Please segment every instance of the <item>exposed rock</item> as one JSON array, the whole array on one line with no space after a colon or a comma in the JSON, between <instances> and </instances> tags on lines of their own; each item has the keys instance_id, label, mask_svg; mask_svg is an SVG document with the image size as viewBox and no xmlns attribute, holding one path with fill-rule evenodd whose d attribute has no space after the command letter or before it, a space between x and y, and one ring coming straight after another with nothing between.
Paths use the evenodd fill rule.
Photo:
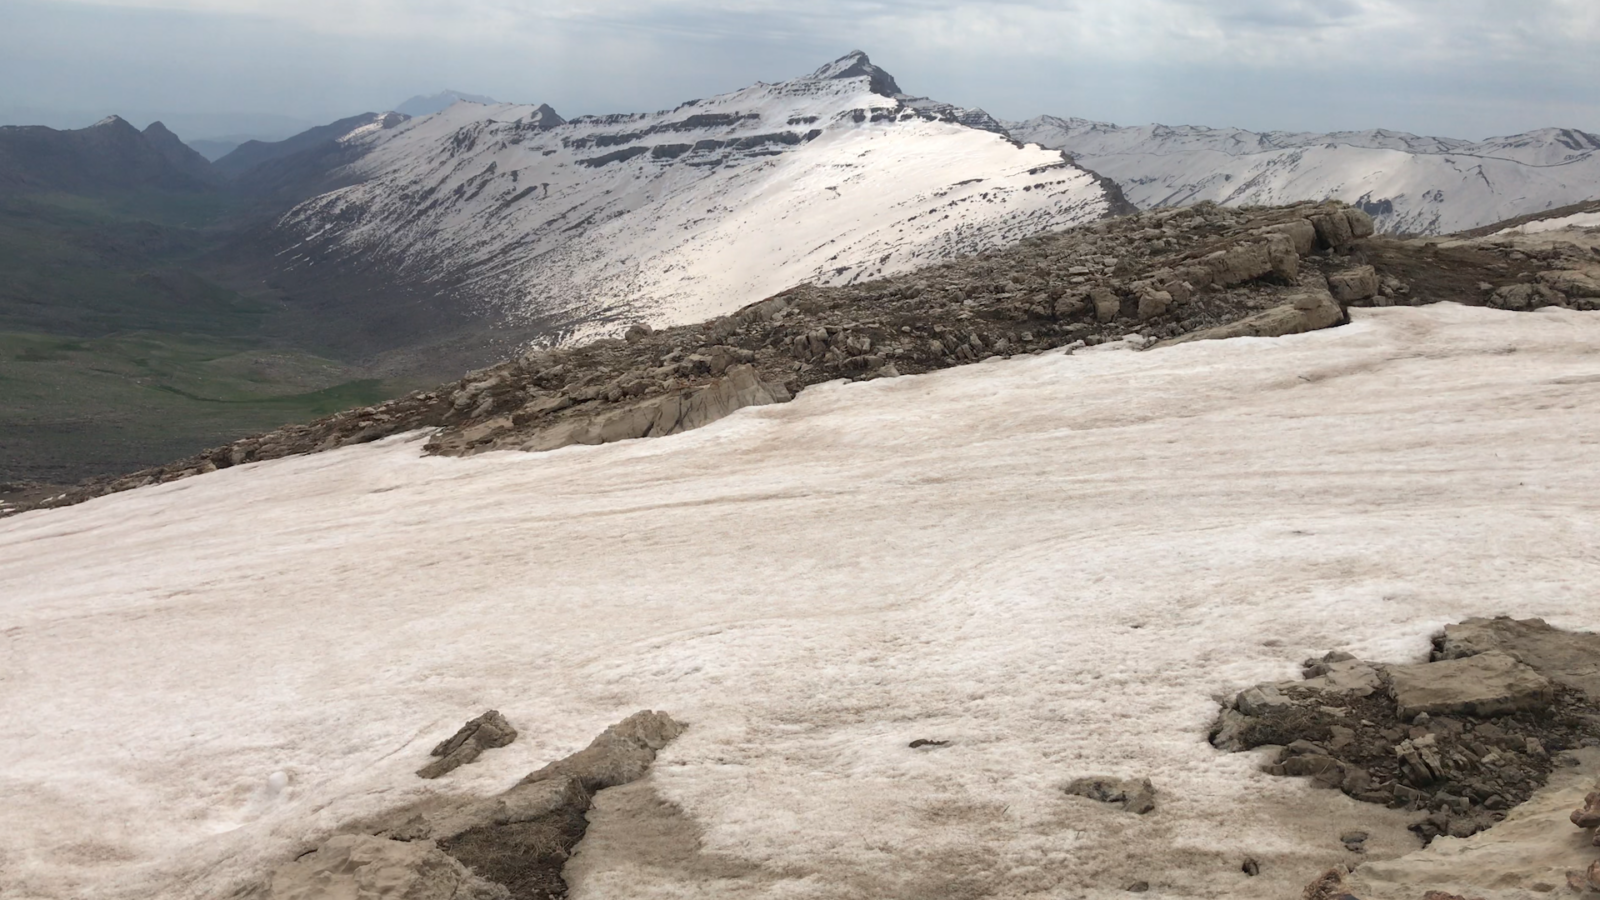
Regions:
<instances>
[{"instance_id":1,"label":"exposed rock","mask_svg":"<svg viewBox=\"0 0 1600 900\"><path fill-rule=\"evenodd\" d=\"M1119 805L1126 811L1142 815L1155 810L1155 790L1149 779L1119 779L1112 776L1077 778L1062 789L1068 794L1083 797L1099 802Z\"/></svg>"},{"instance_id":2,"label":"exposed rock","mask_svg":"<svg viewBox=\"0 0 1600 900\"><path fill-rule=\"evenodd\" d=\"M553 900L567 896L561 870L587 828L586 814L594 792L642 778L661 747L683 732L685 727L664 713L643 711L608 728L585 749L536 771L507 791L489 798L454 798L446 795L351 826L349 832L331 837L313 852L277 868L266 887L266 900ZM490 720L490 713L468 725L477 725L464 740L467 727L438 749L466 746L487 728L510 729Z\"/></svg>"},{"instance_id":3,"label":"exposed rock","mask_svg":"<svg viewBox=\"0 0 1600 900\"><path fill-rule=\"evenodd\" d=\"M1393 695L1398 705L1397 714L1404 721L1420 713L1487 717L1504 715L1515 711L1547 708L1554 699L1554 686L1551 681L1509 655L1499 651L1489 651L1474 656L1410 666L1390 666L1387 671Z\"/></svg>"},{"instance_id":4,"label":"exposed rock","mask_svg":"<svg viewBox=\"0 0 1600 900\"><path fill-rule=\"evenodd\" d=\"M1323 247L1335 250L1342 250L1350 246L1354 239L1349 219L1339 210L1334 210L1327 213L1311 216L1310 220L1316 231L1319 243Z\"/></svg>"},{"instance_id":5,"label":"exposed rock","mask_svg":"<svg viewBox=\"0 0 1600 900\"><path fill-rule=\"evenodd\" d=\"M1570 298L1600 298L1600 279L1582 272L1566 270L1540 272L1538 276L1540 283Z\"/></svg>"},{"instance_id":6,"label":"exposed rock","mask_svg":"<svg viewBox=\"0 0 1600 900\"><path fill-rule=\"evenodd\" d=\"M1094 306L1096 320L1101 323L1109 323L1117 319L1121 306L1121 301L1112 291L1102 288L1098 288L1090 291L1090 298Z\"/></svg>"},{"instance_id":7,"label":"exposed rock","mask_svg":"<svg viewBox=\"0 0 1600 900\"><path fill-rule=\"evenodd\" d=\"M534 428L519 428L514 420L493 420L487 429L465 430L433 440L428 448L448 456L486 449L550 450L574 444L598 444L631 439L676 434L709 424L745 407L784 402L791 398L783 386L762 382L751 365L737 365L704 387L651 397L629 405L573 415L552 425L546 423Z\"/></svg>"},{"instance_id":8,"label":"exposed rock","mask_svg":"<svg viewBox=\"0 0 1600 900\"><path fill-rule=\"evenodd\" d=\"M1171 345L1203 340L1212 340L1242 337L1276 337L1327 328L1344 320L1344 311L1328 293L1309 292L1291 297L1289 303L1226 325L1194 332L1166 341L1162 345Z\"/></svg>"},{"instance_id":9,"label":"exposed rock","mask_svg":"<svg viewBox=\"0 0 1600 900\"><path fill-rule=\"evenodd\" d=\"M1375 223L1371 216L1364 210L1357 207L1346 207L1342 210L1350 229L1353 239L1363 239L1373 236L1375 232Z\"/></svg>"},{"instance_id":10,"label":"exposed rock","mask_svg":"<svg viewBox=\"0 0 1600 900\"><path fill-rule=\"evenodd\" d=\"M1342 303L1349 303L1371 298L1377 295L1379 290L1378 276L1373 266L1361 266L1355 268L1331 274L1327 278L1332 297Z\"/></svg>"},{"instance_id":11,"label":"exposed rock","mask_svg":"<svg viewBox=\"0 0 1600 900\"><path fill-rule=\"evenodd\" d=\"M1328 870L1308 885L1302 895L1302 900L1343 900L1347 895L1345 890L1344 871L1336 868Z\"/></svg>"},{"instance_id":12,"label":"exposed rock","mask_svg":"<svg viewBox=\"0 0 1600 900\"><path fill-rule=\"evenodd\" d=\"M1560 633L1540 621L1470 620L1436 638L1434 655L1471 654L1412 666L1375 666L1338 652L1305 663L1303 681L1260 685L1242 691L1221 711L1212 730L1213 745L1232 752L1273 745L1281 748L1265 770L1280 776L1309 778L1316 787L1335 788L1358 800L1429 812L1412 827L1425 841L1440 836L1467 837L1491 826L1507 809L1531 796L1545 781L1562 751L1588 744L1600 745L1600 707L1585 693L1513 658L1496 646L1518 647L1529 660L1566 674L1574 683L1590 685L1595 674L1595 635Z\"/></svg>"},{"instance_id":13,"label":"exposed rock","mask_svg":"<svg viewBox=\"0 0 1600 900\"><path fill-rule=\"evenodd\" d=\"M1552 627L1541 619L1514 620L1508 617L1490 618L1474 618L1446 626L1443 633L1436 641L1432 657L1437 660L1461 659L1490 651L1500 651L1535 669L1541 674L1567 687L1584 692L1593 700L1600 701L1600 634L1566 631Z\"/></svg>"},{"instance_id":14,"label":"exposed rock","mask_svg":"<svg viewBox=\"0 0 1600 900\"><path fill-rule=\"evenodd\" d=\"M506 887L477 877L459 861L427 842L410 843L367 835L348 834L332 837L312 853L285 865L274 873L267 896L272 900L509 900L513 896Z\"/></svg>"},{"instance_id":15,"label":"exposed rock","mask_svg":"<svg viewBox=\"0 0 1600 900\"><path fill-rule=\"evenodd\" d=\"M582 751L546 766L524 778L521 784L531 784L552 779L571 778L579 782L590 792L635 780L645 773L661 748L683 733L685 727L664 713L642 710L607 729Z\"/></svg>"},{"instance_id":16,"label":"exposed rock","mask_svg":"<svg viewBox=\"0 0 1600 900\"><path fill-rule=\"evenodd\" d=\"M1571 813L1570 820L1575 826L1582 828L1594 828L1600 825L1600 791L1592 791L1584 797L1582 806Z\"/></svg>"},{"instance_id":17,"label":"exposed rock","mask_svg":"<svg viewBox=\"0 0 1600 900\"><path fill-rule=\"evenodd\" d=\"M428 779L438 778L460 766L475 761L484 750L507 746L515 740L518 733L498 711L491 710L461 726L455 735L438 745L431 751L431 755L440 758L416 772L420 777Z\"/></svg>"},{"instance_id":18,"label":"exposed rock","mask_svg":"<svg viewBox=\"0 0 1600 900\"><path fill-rule=\"evenodd\" d=\"M1173 303L1173 296L1168 291L1150 291L1140 295L1138 310L1138 316L1141 321L1149 321L1166 315Z\"/></svg>"},{"instance_id":19,"label":"exposed rock","mask_svg":"<svg viewBox=\"0 0 1600 900\"><path fill-rule=\"evenodd\" d=\"M1574 766L1556 770L1545 785L1491 828L1463 838L1441 836L1424 849L1396 859L1365 862L1347 876L1346 891L1362 900L1414 900L1432 890L1455 896L1499 900L1540 896L1560 896L1553 891L1565 887L1567 872L1583 873L1596 859L1586 833L1575 829L1566 821L1571 810L1593 789L1600 774L1600 750L1584 749L1572 752Z\"/></svg>"},{"instance_id":20,"label":"exposed rock","mask_svg":"<svg viewBox=\"0 0 1600 900\"><path fill-rule=\"evenodd\" d=\"M1495 308L1519 311L1564 305L1567 300L1566 296L1544 285L1530 284L1518 284L1498 288L1488 301L1488 305Z\"/></svg>"}]
</instances>

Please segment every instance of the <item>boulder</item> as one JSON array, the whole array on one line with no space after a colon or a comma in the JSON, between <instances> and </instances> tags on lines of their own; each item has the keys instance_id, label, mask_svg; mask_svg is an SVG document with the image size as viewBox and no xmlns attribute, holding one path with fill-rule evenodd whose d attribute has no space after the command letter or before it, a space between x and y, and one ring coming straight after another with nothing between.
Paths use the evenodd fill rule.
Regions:
<instances>
[{"instance_id":1,"label":"boulder","mask_svg":"<svg viewBox=\"0 0 1600 900\"><path fill-rule=\"evenodd\" d=\"M1487 301L1487 305L1494 308L1518 311L1535 309L1553 305L1560 306L1567 304L1567 296L1543 284L1517 284L1503 287L1496 290Z\"/></svg>"},{"instance_id":2,"label":"boulder","mask_svg":"<svg viewBox=\"0 0 1600 900\"><path fill-rule=\"evenodd\" d=\"M1341 303L1349 303L1369 299L1376 296L1379 290L1378 278L1374 267L1369 265L1349 269L1329 275L1327 279L1332 296Z\"/></svg>"},{"instance_id":3,"label":"boulder","mask_svg":"<svg viewBox=\"0 0 1600 900\"><path fill-rule=\"evenodd\" d=\"M417 771L418 776L427 779L437 778L461 766L475 761L484 750L507 746L515 740L518 733L499 711L491 710L467 722L450 738L440 743L431 751L431 755L439 758Z\"/></svg>"},{"instance_id":4,"label":"boulder","mask_svg":"<svg viewBox=\"0 0 1600 900\"><path fill-rule=\"evenodd\" d=\"M1195 341L1225 339L1239 337L1274 337L1316 330L1340 324L1344 319L1344 312L1338 303L1327 292L1313 292L1293 296L1288 303L1228 324L1193 332L1163 342L1162 347Z\"/></svg>"},{"instance_id":5,"label":"boulder","mask_svg":"<svg viewBox=\"0 0 1600 900\"><path fill-rule=\"evenodd\" d=\"M1468 619L1461 623L1446 626L1442 635L1435 639L1434 660L1447 660L1467 658L1491 651L1503 652L1563 686L1583 692L1593 701L1600 701L1600 634L1566 631L1552 627L1543 620L1535 618L1518 620L1507 617Z\"/></svg>"},{"instance_id":6,"label":"boulder","mask_svg":"<svg viewBox=\"0 0 1600 900\"><path fill-rule=\"evenodd\" d=\"M1398 714L1403 721L1420 714L1441 715L1463 714L1482 717L1503 715L1522 710L1540 709L1549 706L1554 698L1554 683L1506 653L1491 650L1468 658L1386 668L1391 692L1396 702Z\"/></svg>"},{"instance_id":7,"label":"boulder","mask_svg":"<svg viewBox=\"0 0 1600 900\"><path fill-rule=\"evenodd\" d=\"M1343 251L1354 241L1349 218L1345 216L1343 210L1333 210L1328 212L1310 217L1318 238L1319 245L1325 248Z\"/></svg>"},{"instance_id":8,"label":"boulder","mask_svg":"<svg viewBox=\"0 0 1600 900\"><path fill-rule=\"evenodd\" d=\"M1121 302L1116 294L1104 288L1095 288L1090 293L1090 299L1094 305L1097 321L1101 323L1108 323L1114 321L1120 313Z\"/></svg>"},{"instance_id":9,"label":"boulder","mask_svg":"<svg viewBox=\"0 0 1600 900\"><path fill-rule=\"evenodd\" d=\"M1245 716L1256 717L1291 706L1292 701L1284 695L1278 685L1264 684L1241 691L1235 698L1235 708Z\"/></svg>"},{"instance_id":10,"label":"boulder","mask_svg":"<svg viewBox=\"0 0 1600 900\"><path fill-rule=\"evenodd\" d=\"M1294 283L1298 277L1300 257L1293 238L1288 235L1275 233L1267 235L1266 244L1272 274L1288 283Z\"/></svg>"},{"instance_id":11,"label":"boulder","mask_svg":"<svg viewBox=\"0 0 1600 900\"><path fill-rule=\"evenodd\" d=\"M1322 673L1308 678L1297 685L1300 689L1345 696L1367 697L1382 687L1378 670L1372 665L1357 659L1322 662L1318 667Z\"/></svg>"},{"instance_id":12,"label":"boulder","mask_svg":"<svg viewBox=\"0 0 1600 900\"><path fill-rule=\"evenodd\" d=\"M1259 243L1241 243L1227 249L1213 252L1200 261L1210 271L1212 284L1227 286L1239 284L1254 280L1274 271L1273 258L1271 246L1266 240ZM1280 247L1289 245L1280 243Z\"/></svg>"},{"instance_id":13,"label":"boulder","mask_svg":"<svg viewBox=\"0 0 1600 900\"><path fill-rule=\"evenodd\" d=\"M1569 297L1600 298L1600 280L1582 272L1567 270L1542 271L1537 277L1540 283Z\"/></svg>"},{"instance_id":14,"label":"boulder","mask_svg":"<svg viewBox=\"0 0 1600 900\"><path fill-rule=\"evenodd\" d=\"M1375 223L1371 216L1363 210L1352 207L1346 207L1343 212L1353 239L1361 239L1373 236L1375 232Z\"/></svg>"},{"instance_id":15,"label":"boulder","mask_svg":"<svg viewBox=\"0 0 1600 900\"><path fill-rule=\"evenodd\" d=\"M1138 316L1141 321L1148 321L1167 314L1173 302L1173 297L1169 292L1149 290L1140 295L1138 307Z\"/></svg>"},{"instance_id":16,"label":"boulder","mask_svg":"<svg viewBox=\"0 0 1600 900\"><path fill-rule=\"evenodd\" d=\"M1291 240L1293 248L1298 256L1307 256L1315 249L1317 238L1317 232L1313 224L1308 219L1300 218L1291 221L1262 228L1262 233L1269 234L1281 234L1286 236Z\"/></svg>"},{"instance_id":17,"label":"boulder","mask_svg":"<svg viewBox=\"0 0 1600 900\"><path fill-rule=\"evenodd\" d=\"M1076 779L1063 788L1066 794L1084 797L1099 802L1119 805L1126 811L1143 815L1155 810L1155 791L1149 779L1121 779L1105 776Z\"/></svg>"}]
</instances>

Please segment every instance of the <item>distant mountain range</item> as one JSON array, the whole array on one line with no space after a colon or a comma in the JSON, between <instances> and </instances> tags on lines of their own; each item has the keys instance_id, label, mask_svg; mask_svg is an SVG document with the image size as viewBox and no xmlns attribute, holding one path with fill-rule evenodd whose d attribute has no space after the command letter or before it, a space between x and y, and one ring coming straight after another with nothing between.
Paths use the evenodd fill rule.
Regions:
<instances>
[{"instance_id":1,"label":"distant mountain range","mask_svg":"<svg viewBox=\"0 0 1600 900\"><path fill-rule=\"evenodd\" d=\"M396 107L393 111L412 117L420 117L445 110L457 102L462 101L484 105L493 105L499 102L490 97L465 93L449 89L430 96L415 96Z\"/></svg>"},{"instance_id":2,"label":"distant mountain range","mask_svg":"<svg viewBox=\"0 0 1600 900\"><path fill-rule=\"evenodd\" d=\"M220 179L206 159L184 143L160 122L152 123L142 132L118 116L111 116L85 129L57 130L42 126L0 126L0 191L44 190L78 193L146 187L178 191L207 190Z\"/></svg>"},{"instance_id":3,"label":"distant mountain range","mask_svg":"<svg viewBox=\"0 0 1600 900\"><path fill-rule=\"evenodd\" d=\"M1116 181L1139 208L1186 205L1208 200L1233 206L1334 198L1365 208L1384 232L1439 234L1470 229L1600 196L1600 136L1572 129L1550 129L1475 142L1380 130L1323 134L1249 131L1188 126L1124 127L1081 119L1046 116L1005 125L1016 138L1067 152L1079 163Z\"/></svg>"}]
</instances>

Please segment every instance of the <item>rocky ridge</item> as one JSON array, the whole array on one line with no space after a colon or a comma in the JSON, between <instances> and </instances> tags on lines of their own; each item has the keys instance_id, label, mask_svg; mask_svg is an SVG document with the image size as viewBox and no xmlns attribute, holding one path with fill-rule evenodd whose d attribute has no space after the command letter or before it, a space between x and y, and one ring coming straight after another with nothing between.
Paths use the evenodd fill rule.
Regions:
<instances>
[{"instance_id":1,"label":"rocky ridge","mask_svg":"<svg viewBox=\"0 0 1600 900\"><path fill-rule=\"evenodd\" d=\"M676 433L711 422L743 406L786 401L812 384L922 373L993 358L1122 341L1130 347L1244 335L1281 335L1339 324L1350 306L1459 302L1527 310L1550 304L1595 309L1600 295L1588 286L1600 275L1600 234L1509 236L1450 242L1403 241L1372 236L1371 219L1359 210L1332 204L1237 210L1206 205L1152 212L1028 238L1004 250L982 253L900 276L844 287L801 286L703 323L659 330L636 324L625 336L568 348L538 349L435 389L233 442L175 463L52 493L20 493L0 514L59 505L237 465L362 443L417 429L432 429L427 452L454 456L499 449L534 450Z\"/></svg>"}]
</instances>

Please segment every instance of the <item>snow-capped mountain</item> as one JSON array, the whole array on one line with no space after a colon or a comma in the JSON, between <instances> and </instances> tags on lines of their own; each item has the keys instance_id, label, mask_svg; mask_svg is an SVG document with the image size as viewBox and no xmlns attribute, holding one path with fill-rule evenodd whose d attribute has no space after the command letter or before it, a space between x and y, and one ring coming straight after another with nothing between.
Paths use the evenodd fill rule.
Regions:
<instances>
[{"instance_id":1,"label":"snow-capped mountain","mask_svg":"<svg viewBox=\"0 0 1600 900\"><path fill-rule=\"evenodd\" d=\"M339 175L356 184L308 200L284 216L277 228L282 262L302 275L341 269L381 270L520 321L543 321L592 333L629 320L671 325L718 315L802 282L847 283L903 271L954 255L994 247L1038 231L1091 221L1126 207L1115 187L1051 150L1020 146L988 114L904 95L889 74L856 51L800 79L752 87L656 113L561 118L549 106L459 104L388 130L371 127L340 139L364 152Z\"/></svg>"},{"instance_id":2,"label":"snow-capped mountain","mask_svg":"<svg viewBox=\"0 0 1600 900\"><path fill-rule=\"evenodd\" d=\"M1210 200L1227 205L1268 204L1335 198L1360 206L1374 216L1380 231L1443 234L1473 228L1600 196L1600 136L1570 129L1548 129L1476 142L1379 130L1325 134L1249 131L1188 126L1124 127L1081 119L1045 116L1005 126L1016 138L1067 152L1080 164L1115 180L1139 208L1181 205Z\"/></svg>"}]
</instances>

